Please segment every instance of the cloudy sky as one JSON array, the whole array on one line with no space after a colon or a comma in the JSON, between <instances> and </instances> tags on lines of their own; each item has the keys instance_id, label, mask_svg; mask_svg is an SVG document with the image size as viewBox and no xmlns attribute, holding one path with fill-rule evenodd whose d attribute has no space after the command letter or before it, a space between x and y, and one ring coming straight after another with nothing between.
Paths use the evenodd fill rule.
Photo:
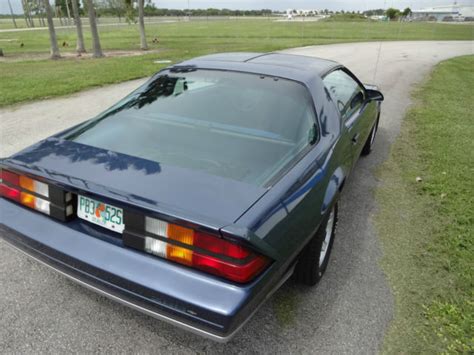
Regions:
<instances>
[{"instance_id":1,"label":"cloudy sky","mask_svg":"<svg viewBox=\"0 0 474 355\"><path fill-rule=\"evenodd\" d=\"M409 7L413 9L452 4L454 0L189 0L189 6L192 8L207 8L211 7L218 8L245 9L253 9L270 8L276 10L285 10L289 8L306 9L323 9L327 8L331 10L364 10L368 9L392 7L402 8ZM187 8L188 4L188 0L153 0L158 7L167 8ZM10 0L15 13L21 13L21 0ZM7 0L0 0L0 13L9 13ZM459 4L473 5L474 0L458 0Z\"/></svg>"}]
</instances>

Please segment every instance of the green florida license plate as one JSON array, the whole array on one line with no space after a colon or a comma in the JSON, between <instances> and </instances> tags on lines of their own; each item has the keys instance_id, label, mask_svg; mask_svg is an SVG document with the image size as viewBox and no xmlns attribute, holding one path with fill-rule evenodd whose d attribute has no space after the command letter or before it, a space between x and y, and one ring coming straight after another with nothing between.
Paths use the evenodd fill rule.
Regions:
<instances>
[{"instance_id":1,"label":"green florida license plate","mask_svg":"<svg viewBox=\"0 0 474 355\"><path fill-rule=\"evenodd\" d=\"M78 195L78 203L77 214L79 218L86 220L90 222L101 226L115 232L122 233L124 229L123 216L123 209L101 202L95 200L84 196Z\"/></svg>"}]
</instances>

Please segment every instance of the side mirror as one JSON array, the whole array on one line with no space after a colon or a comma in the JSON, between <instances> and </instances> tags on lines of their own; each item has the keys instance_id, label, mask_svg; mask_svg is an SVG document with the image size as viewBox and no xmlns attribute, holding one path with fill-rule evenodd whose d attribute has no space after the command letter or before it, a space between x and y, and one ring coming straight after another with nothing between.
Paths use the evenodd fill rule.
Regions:
<instances>
[{"instance_id":1,"label":"side mirror","mask_svg":"<svg viewBox=\"0 0 474 355\"><path fill-rule=\"evenodd\" d=\"M382 101L384 100L384 96L383 95L380 91L371 89L367 89L366 92L367 96L367 100L372 101Z\"/></svg>"},{"instance_id":2,"label":"side mirror","mask_svg":"<svg viewBox=\"0 0 474 355\"><path fill-rule=\"evenodd\" d=\"M362 104L364 101L364 97L362 91L361 91L355 95L351 101L350 106L351 110L352 109L360 104Z\"/></svg>"}]
</instances>

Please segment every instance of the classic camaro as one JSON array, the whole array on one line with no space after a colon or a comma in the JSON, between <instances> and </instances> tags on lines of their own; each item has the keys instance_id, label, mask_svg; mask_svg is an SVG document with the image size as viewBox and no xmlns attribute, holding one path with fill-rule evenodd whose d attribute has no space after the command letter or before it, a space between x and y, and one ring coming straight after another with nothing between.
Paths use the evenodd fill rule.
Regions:
<instances>
[{"instance_id":1,"label":"classic camaro","mask_svg":"<svg viewBox=\"0 0 474 355\"><path fill-rule=\"evenodd\" d=\"M327 267L336 228L338 198L358 157L371 151L377 129L383 95L373 86L364 85L347 69L336 62L310 57L276 53L227 53L200 57L161 70L142 86L99 116L53 136L1 161L0 234L3 240L82 285L147 314L218 341L229 340L268 297L292 275L303 284L314 285L319 281Z\"/></svg>"}]
</instances>

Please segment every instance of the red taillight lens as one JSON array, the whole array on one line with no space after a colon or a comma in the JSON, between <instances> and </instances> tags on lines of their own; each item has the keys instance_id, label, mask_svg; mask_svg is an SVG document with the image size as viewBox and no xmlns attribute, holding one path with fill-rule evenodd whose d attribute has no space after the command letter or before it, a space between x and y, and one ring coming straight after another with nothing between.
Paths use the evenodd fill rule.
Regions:
<instances>
[{"instance_id":1,"label":"red taillight lens","mask_svg":"<svg viewBox=\"0 0 474 355\"><path fill-rule=\"evenodd\" d=\"M73 213L71 194L59 188L40 181L22 174L15 173L11 171L0 168L0 196L12 200L30 208L61 220L67 220Z\"/></svg>"},{"instance_id":2,"label":"red taillight lens","mask_svg":"<svg viewBox=\"0 0 474 355\"><path fill-rule=\"evenodd\" d=\"M243 259L249 256L250 254L249 250L246 249L240 245L233 243L223 239L218 239L215 237L199 232L195 232L194 246L207 250L207 251L237 259Z\"/></svg>"},{"instance_id":3,"label":"red taillight lens","mask_svg":"<svg viewBox=\"0 0 474 355\"><path fill-rule=\"evenodd\" d=\"M173 261L240 283L245 283L250 281L258 275L270 262L268 258L252 251L248 248L239 244L205 233L153 218L145 217L145 231L156 236L141 236L135 233L130 233L126 228L123 239L124 244ZM133 225L133 222L125 225Z\"/></svg>"},{"instance_id":4,"label":"red taillight lens","mask_svg":"<svg viewBox=\"0 0 474 355\"><path fill-rule=\"evenodd\" d=\"M232 262L227 262L212 256L204 255L194 252L193 255L193 261L192 266L212 274L219 276L241 283L245 283L251 280L261 272L269 262L267 258L261 255L256 255L249 259L249 261L241 264L237 264Z\"/></svg>"},{"instance_id":5,"label":"red taillight lens","mask_svg":"<svg viewBox=\"0 0 474 355\"><path fill-rule=\"evenodd\" d=\"M0 178L2 181L2 183L6 183L12 185L19 186L19 175L3 169L0 169Z\"/></svg>"},{"instance_id":6,"label":"red taillight lens","mask_svg":"<svg viewBox=\"0 0 474 355\"><path fill-rule=\"evenodd\" d=\"M204 250L204 251L216 254L216 256L208 255L198 252L193 252L193 266L204 271L242 283L250 281L255 276L268 264L268 259L264 256L255 254L243 246L235 243L200 232L195 232L194 242L193 246ZM219 258L219 256L224 256L228 258L227 261Z\"/></svg>"},{"instance_id":7,"label":"red taillight lens","mask_svg":"<svg viewBox=\"0 0 474 355\"><path fill-rule=\"evenodd\" d=\"M7 170L1 169L0 174L1 181L0 186L0 196L7 198L20 203L25 206L50 215L50 202L25 191L25 190L48 197L49 195L49 189L47 184L38 181L25 176L14 173Z\"/></svg>"},{"instance_id":8,"label":"red taillight lens","mask_svg":"<svg viewBox=\"0 0 474 355\"><path fill-rule=\"evenodd\" d=\"M0 196L4 197L17 202L20 202L20 198L21 194L19 189L15 188L19 185L19 175L6 170L0 169L0 180L1 178L0 187Z\"/></svg>"},{"instance_id":9,"label":"red taillight lens","mask_svg":"<svg viewBox=\"0 0 474 355\"><path fill-rule=\"evenodd\" d=\"M10 187L3 184L0 184L0 196L13 200L17 202L20 202L20 191L16 189Z\"/></svg>"}]
</instances>

